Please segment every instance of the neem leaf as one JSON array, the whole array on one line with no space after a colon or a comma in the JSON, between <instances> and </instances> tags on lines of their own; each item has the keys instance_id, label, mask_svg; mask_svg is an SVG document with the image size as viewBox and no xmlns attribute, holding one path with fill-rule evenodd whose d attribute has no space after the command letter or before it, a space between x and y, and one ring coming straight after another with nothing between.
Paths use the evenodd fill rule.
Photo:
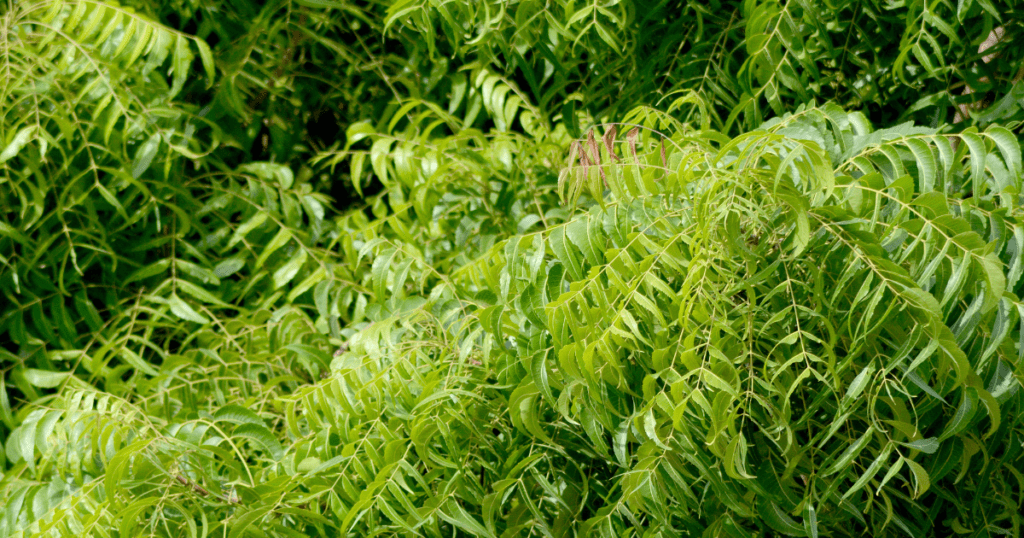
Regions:
<instances>
[{"instance_id":1,"label":"neem leaf","mask_svg":"<svg viewBox=\"0 0 1024 538\"><path fill-rule=\"evenodd\" d=\"M24 374L25 378L31 385L42 388L54 388L62 384L72 374L69 372L59 372L36 369L25 369Z\"/></svg>"},{"instance_id":2,"label":"neem leaf","mask_svg":"<svg viewBox=\"0 0 1024 538\"><path fill-rule=\"evenodd\" d=\"M237 404L228 404L219 409L213 416L213 421L218 422L223 421L241 425L242 424L256 424L261 426L265 426L264 421L252 411Z\"/></svg>"},{"instance_id":3,"label":"neem leaf","mask_svg":"<svg viewBox=\"0 0 1024 538\"><path fill-rule=\"evenodd\" d=\"M213 56L207 43L203 40L199 38L195 38L195 43L198 49L202 64L207 75L207 83L206 87L209 88L213 85L216 73L216 68Z\"/></svg>"},{"instance_id":4,"label":"neem leaf","mask_svg":"<svg viewBox=\"0 0 1024 538\"><path fill-rule=\"evenodd\" d=\"M1003 271L1004 266L996 253L989 253L978 260L981 266L986 284L985 299L982 309L982 313L987 313L994 309L998 304L1003 294L1006 290L1006 277Z\"/></svg>"},{"instance_id":5,"label":"neem leaf","mask_svg":"<svg viewBox=\"0 0 1024 538\"><path fill-rule=\"evenodd\" d=\"M297 253L285 264L275 271L273 275L274 289L282 287L294 278L305 263L307 259L307 254L305 249L299 249Z\"/></svg>"},{"instance_id":6,"label":"neem leaf","mask_svg":"<svg viewBox=\"0 0 1024 538\"><path fill-rule=\"evenodd\" d=\"M194 310L191 306L176 295L172 295L167 302L172 313L184 320L205 324L210 323L210 320L201 314Z\"/></svg>"},{"instance_id":7,"label":"neem leaf","mask_svg":"<svg viewBox=\"0 0 1024 538\"><path fill-rule=\"evenodd\" d=\"M860 452L865 447L871 439L874 432L874 427L869 425L868 427L858 440L849 446L822 476L826 477L846 468L849 464Z\"/></svg>"},{"instance_id":8,"label":"neem leaf","mask_svg":"<svg viewBox=\"0 0 1024 538\"><path fill-rule=\"evenodd\" d=\"M871 379L875 371L874 365L868 365L857 375L851 383L846 393L843 397L841 403L842 406L848 406L852 402L858 398Z\"/></svg>"},{"instance_id":9,"label":"neem leaf","mask_svg":"<svg viewBox=\"0 0 1024 538\"><path fill-rule=\"evenodd\" d=\"M132 178L138 179L151 165L159 149L161 139L159 133L154 133L136 152L131 171Z\"/></svg>"},{"instance_id":10,"label":"neem leaf","mask_svg":"<svg viewBox=\"0 0 1024 538\"><path fill-rule=\"evenodd\" d=\"M891 454L892 448L892 444L887 444L880 452L876 458L858 479L851 488L843 494L842 499L844 500L850 497L866 485L868 481L872 480L876 475L882 466L889 458Z\"/></svg>"},{"instance_id":11,"label":"neem leaf","mask_svg":"<svg viewBox=\"0 0 1024 538\"><path fill-rule=\"evenodd\" d=\"M908 447L928 454L932 454L936 452L940 445L939 440L934 437L929 437L931 438L920 439L902 444Z\"/></svg>"},{"instance_id":12,"label":"neem leaf","mask_svg":"<svg viewBox=\"0 0 1024 538\"><path fill-rule=\"evenodd\" d=\"M10 143L4 149L0 154L0 163L4 163L17 155L20 151L30 140L36 129L36 125L30 125L19 130Z\"/></svg>"},{"instance_id":13,"label":"neem leaf","mask_svg":"<svg viewBox=\"0 0 1024 538\"><path fill-rule=\"evenodd\" d=\"M228 533L228 538L240 538L246 531L250 527L258 520L267 515L273 507L272 505L265 505L236 517Z\"/></svg>"},{"instance_id":14,"label":"neem leaf","mask_svg":"<svg viewBox=\"0 0 1024 538\"><path fill-rule=\"evenodd\" d=\"M965 387L960 403L954 415L939 438L939 442L963 432L970 424L978 408L978 395L976 390L972 387Z\"/></svg>"},{"instance_id":15,"label":"neem leaf","mask_svg":"<svg viewBox=\"0 0 1024 538\"><path fill-rule=\"evenodd\" d=\"M232 437L241 437L249 439L253 441L269 452L272 458L276 461L280 461L284 454L284 450L280 442L271 432L268 428L261 424L251 423L245 423L235 428Z\"/></svg>"},{"instance_id":16,"label":"neem leaf","mask_svg":"<svg viewBox=\"0 0 1024 538\"><path fill-rule=\"evenodd\" d=\"M769 500L758 504L758 513L771 529L788 536L803 537L807 536L805 529L788 515L788 514L772 501Z\"/></svg>"},{"instance_id":17,"label":"neem leaf","mask_svg":"<svg viewBox=\"0 0 1024 538\"><path fill-rule=\"evenodd\" d=\"M931 484L929 475L925 469L919 464L910 459L906 459L906 463L911 470L915 481L913 498L918 498L928 490Z\"/></svg>"},{"instance_id":18,"label":"neem leaf","mask_svg":"<svg viewBox=\"0 0 1024 538\"><path fill-rule=\"evenodd\" d=\"M816 510L812 503L808 502L804 514L804 528L810 538L819 538Z\"/></svg>"}]
</instances>

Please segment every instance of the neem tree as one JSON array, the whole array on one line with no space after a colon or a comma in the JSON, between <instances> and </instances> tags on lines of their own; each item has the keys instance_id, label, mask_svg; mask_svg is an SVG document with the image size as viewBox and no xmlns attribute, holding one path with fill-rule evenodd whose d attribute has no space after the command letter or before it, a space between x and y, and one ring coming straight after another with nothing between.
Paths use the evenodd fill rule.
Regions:
<instances>
[{"instance_id":1,"label":"neem tree","mask_svg":"<svg viewBox=\"0 0 1024 538\"><path fill-rule=\"evenodd\" d=\"M300 0L259 5L181 3L131 8L98 2L15 4L4 13L3 65L12 82L1 89L0 176L0 356L3 362L0 536L86 535L719 536L983 535L1020 532L1021 462L1021 167L1017 66L981 56L1019 57L1015 8L986 2L820 5L803 2L683 3L340 3ZM344 181L366 203L332 211L328 191ZM342 135L335 143L313 132L322 114L336 115ZM953 133L943 125L975 97L987 97ZM1005 38L979 52L979 45L998 28Z\"/></svg>"}]
</instances>

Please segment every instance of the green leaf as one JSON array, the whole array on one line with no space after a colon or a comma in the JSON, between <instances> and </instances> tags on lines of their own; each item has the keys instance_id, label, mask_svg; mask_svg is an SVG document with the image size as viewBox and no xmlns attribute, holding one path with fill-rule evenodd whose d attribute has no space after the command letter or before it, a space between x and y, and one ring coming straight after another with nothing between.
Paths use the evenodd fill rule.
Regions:
<instances>
[{"instance_id":1,"label":"green leaf","mask_svg":"<svg viewBox=\"0 0 1024 538\"><path fill-rule=\"evenodd\" d=\"M236 427L232 433L232 438L242 437L253 441L268 452L275 461L280 461L284 456L284 450L278 439L264 425L260 423L247 422Z\"/></svg>"},{"instance_id":2,"label":"green leaf","mask_svg":"<svg viewBox=\"0 0 1024 538\"><path fill-rule=\"evenodd\" d=\"M992 125L983 133L992 140L1002 155L1004 161L1012 176L1019 178L1022 174L1022 157L1021 148L1016 137L1007 129L998 125Z\"/></svg>"},{"instance_id":3,"label":"green leaf","mask_svg":"<svg viewBox=\"0 0 1024 538\"><path fill-rule=\"evenodd\" d=\"M927 454L934 454L940 446L939 439L933 437L922 439L901 444L913 449L918 450Z\"/></svg>"},{"instance_id":4,"label":"green leaf","mask_svg":"<svg viewBox=\"0 0 1024 538\"><path fill-rule=\"evenodd\" d=\"M153 133L139 148L135 154L135 158L132 164L131 173L132 177L137 179L149 169L159 150L161 139L160 133Z\"/></svg>"},{"instance_id":5,"label":"green leaf","mask_svg":"<svg viewBox=\"0 0 1024 538\"><path fill-rule=\"evenodd\" d=\"M970 151L971 174L975 192L976 195L982 195L981 188L984 179L985 164L987 153L984 142L978 135L969 132L965 132L960 135L962 140L968 147Z\"/></svg>"},{"instance_id":6,"label":"green leaf","mask_svg":"<svg viewBox=\"0 0 1024 538\"><path fill-rule=\"evenodd\" d=\"M457 502L453 500L448 500L444 505L442 509L436 512L439 517L450 524L466 532L471 536L494 538L498 538L475 519Z\"/></svg>"},{"instance_id":7,"label":"green leaf","mask_svg":"<svg viewBox=\"0 0 1024 538\"><path fill-rule=\"evenodd\" d=\"M758 504L758 513L763 521L772 529L777 532L787 536L805 537L807 534L803 526L794 520L774 502L769 500Z\"/></svg>"},{"instance_id":8,"label":"green leaf","mask_svg":"<svg viewBox=\"0 0 1024 538\"><path fill-rule=\"evenodd\" d=\"M565 234L576 247L579 248L591 265L601 265L601 260L600 253L604 251L603 241L595 227L590 225L590 219L585 218L581 218L568 223L565 227Z\"/></svg>"},{"instance_id":9,"label":"green leaf","mask_svg":"<svg viewBox=\"0 0 1024 538\"><path fill-rule=\"evenodd\" d=\"M175 315L184 320L204 324L210 323L210 320L195 310L187 303L181 299L176 295L172 295L167 301L171 311Z\"/></svg>"},{"instance_id":10,"label":"green leaf","mask_svg":"<svg viewBox=\"0 0 1024 538\"><path fill-rule=\"evenodd\" d=\"M819 534L818 524L816 510L812 503L808 502L805 509L804 516L804 528L807 536L811 538L818 538Z\"/></svg>"},{"instance_id":11,"label":"green leaf","mask_svg":"<svg viewBox=\"0 0 1024 538\"><path fill-rule=\"evenodd\" d=\"M278 289L292 280L298 273L307 260L308 255L305 249L299 249L292 257L289 261L277 269L273 274L274 289Z\"/></svg>"},{"instance_id":12,"label":"green leaf","mask_svg":"<svg viewBox=\"0 0 1024 538\"><path fill-rule=\"evenodd\" d=\"M132 273L124 279L124 284L146 279L163 273L169 268L171 260L166 258L151 264Z\"/></svg>"},{"instance_id":13,"label":"green leaf","mask_svg":"<svg viewBox=\"0 0 1024 538\"><path fill-rule=\"evenodd\" d=\"M27 381L32 385L37 387L50 389L55 388L61 385L71 376L71 372L59 372L36 369L25 369L24 374Z\"/></svg>"},{"instance_id":14,"label":"green leaf","mask_svg":"<svg viewBox=\"0 0 1024 538\"><path fill-rule=\"evenodd\" d=\"M173 74L170 96L175 96L179 94L183 88L192 63L193 56L188 45L188 38L182 34L175 36L174 49L172 55L172 65L171 69Z\"/></svg>"},{"instance_id":15,"label":"green leaf","mask_svg":"<svg viewBox=\"0 0 1024 538\"><path fill-rule=\"evenodd\" d=\"M265 426L264 422L260 417L250 410L235 404L230 404L220 408L214 414L212 419L216 422L228 422L236 424L253 424Z\"/></svg>"},{"instance_id":16,"label":"green leaf","mask_svg":"<svg viewBox=\"0 0 1024 538\"><path fill-rule=\"evenodd\" d=\"M868 365L861 370L851 383L841 401L841 406L848 406L859 397L874 375L875 369L874 365Z\"/></svg>"},{"instance_id":17,"label":"green leaf","mask_svg":"<svg viewBox=\"0 0 1024 538\"><path fill-rule=\"evenodd\" d=\"M876 458L852 486L843 494L842 499L844 500L850 497L865 486L868 481L872 480L880 469L888 460L892 451L892 444L887 444L880 452Z\"/></svg>"},{"instance_id":18,"label":"green leaf","mask_svg":"<svg viewBox=\"0 0 1024 538\"><path fill-rule=\"evenodd\" d=\"M228 533L228 538L240 538L255 524L269 514L273 507L272 505L265 505L243 513L234 518L231 524ZM258 526L253 530L260 530Z\"/></svg>"},{"instance_id":19,"label":"green leaf","mask_svg":"<svg viewBox=\"0 0 1024 538\"><path fill-rule=\"evenodd\" d=\"M387 248L375 257L372 266L372 276L375 294L379 300L383 301L387 296L387 277L397 252L394 248Z\"/></svg>"},{"instance_id":20,"label":"green leaf","mask_svg":"<svg viewBox=\"0 0 1024 538\"><path fill-rule=\"evenodd\" d=\"M853 444L849 445L837 459L822 476L826 477L848 468L850 463L868 444L871 440L874 432L873 426L868 426L864 432Z\"/></svg>"},{"instance_id":21,"label":"green leaf","mask_svg":"<svg viewBox=\"0 0 1024 538\"><path fill-rule=\"evenodd\" d=\"M195 43L198 49L203 66L207 76L207 82L206 87L209 88L213 86L216 76L216 66L210 48L204 40L196 38Z\"/></svg>"},{"instance_id":22,"label":"green leaf","mask_svg":"<svg viewBox=\"0 0 1024 538\"><path fill-rule=\"evenodd\" d=\"M908 459L905 461L911 470L914 478L914 493L913 498L919 498L930 488L931 484L929 475L925 469L919 464L912 460Z\"/></svg>"},{"instance_id":23,"label":"green leaf","mask_svg":"<svg viewBox=\"0 0 1024 538\"><path fill-rule=\"evenodd\" d=\"M36 125L21 128L0 154L0 163L4 163L16 156L21 150L32 138L36 130Z\"/></svg>"},{"instance_id":24,"label":"green leaf","mask_svg":"<svg viewBox=\"0 0 1024 538\"><path fill-rule=\"evenodd\" d=\"M986 284L985 299L982 308L982 313L986 313L990 312L998 306L999 301L1006 290L1006 277L1004 273L1003 265L997 254L993 253L989 253L978 260L981 266Z\"/></svg>"},{"instance_id":25,"label":"green leaf","mask_svg":"<svg viewBox=\"0 0 1024 538\"><path fill-rule=\"evenodd\" d=\"M262 251L256 260L254 265L255 269L259 269L272 254L286 244L292 239L292 232L287 228L282 227L274 237L264 246Z\"/></svg>"},{"instance_id":26,"label":"green leaf","mask_svg":"<svg viewBox=\"0 0 1024 538\"><path fill-rule=\"evenodd\" d=\"M267 162L253 162L244 164L238 168L239 172L246 172L251 173L264 180L277 183L283 189L290 189L294 181L294 175L291 169L284 165Z\"/></svg>"},{"instance_id":27,"label":"green leaf","mask_svg":"<svg viewBox=\"0 0 1024 538\"><path fill-rule=\"evenodd\" d=\"M976 390L971 387L966 387L963 392L960 403L952 419L947 423L945 428L938 439L940 442L961 433L969 427L976 412L978 407L978 395Z\"/></svg>"},{"instance_id":28,"label":"green leaf","mask_svg":"<svg viewBox=\"0 0 1024 538\"><path fill-rule=\"evenodd\" d=\"M225 278L234 274L243 267L244 267L246 262L240 258L229 258L218 263L213 269L214 275L220 278Z\"/></svg>"},{"instance_id":29,"label":"green leaf","mask_svg":"<svg viewBox=\"0 0 1024 538\"><path fill-rule=\"evenodd\" d=\"M185 280L177 280L176 284L179 289L195 299L207 304L211 304L223 307L229 307L231 306L215 296L210 292L203 288Z\"/></svg>"}]
</instances>

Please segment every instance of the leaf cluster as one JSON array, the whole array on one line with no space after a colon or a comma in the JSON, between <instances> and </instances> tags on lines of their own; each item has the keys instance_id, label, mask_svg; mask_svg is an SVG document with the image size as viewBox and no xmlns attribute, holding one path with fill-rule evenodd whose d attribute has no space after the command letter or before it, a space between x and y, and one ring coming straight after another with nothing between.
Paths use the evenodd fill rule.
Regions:
<instances>
[{"instance_id":1,"label":"leaf cluster","mask_svg":"<svg viewBox=\"0 0 1024 538\"><path fill-rule=\"evenodd\" d=\"M13 4L0 21L2 70L12 75L0 98L0 536L548 536L898 536L1020 534L1024 454L1021 378L1024 361L1024 235L1018 85L1011 62L986 62L976 47L994 27L1018 36L1014 8L991 2L720 2L338 2L315 0L145 4L48 0ZM990 90L996 102L954 129L946 125L962 102ZM309 123L319 113L334 117L338 135L323 139ZM356 196L341 210L332 204L339 185ZM1010 38L986 54L1018 55Z\"/></svg>"}]
</instances>

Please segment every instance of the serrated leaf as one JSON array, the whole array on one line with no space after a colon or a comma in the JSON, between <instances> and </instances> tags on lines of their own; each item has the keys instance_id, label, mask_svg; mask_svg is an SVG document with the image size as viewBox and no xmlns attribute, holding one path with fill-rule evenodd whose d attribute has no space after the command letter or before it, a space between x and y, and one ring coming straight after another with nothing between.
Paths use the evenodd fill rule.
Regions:
<instances>
[{"instance_id":1,"label":"serrated leaf","mask_svg":"<svg viewBox=\"0 0 1024 538\"><path fill-rule=\"evenodd\" d=\"M220 299L205 289L186 280L180 279L176 281L176 286L182 291L193 298L207 304L211 304L224 307L229 307L231 306Z\"/></svg>"},{"instance_id":2,"label":"serrated leaf","mask_svg":"<svg viewBox=\"0 0 1024 538\"><path fill-rule=\"evenodd\" d=\"M933 436L929 438L921 439L909 442L903 444L908 447L928 454L932 454L936 452L940 445L939 440Z\"/></svg>"},{"instance_id":3,"label":"serrated leaf","mask_svg":"<svg viewBox=\"0 0 1024 538\"><path fill-rule=\"evenodd\" d=\"M849 498L865 486L868 482L874 478L882 466L888 459L892 450L892 445L887 444L880 452L876 458L852 486L842 495L842 500Z\"/></svg>"},{"instance_id":4,"label":"serrated leaf","mask_svg":"<svg viewBox=\"0 0 1024 538\"><path fill-rule=\"evenodd\" d=\"M264 247L258 258L256 259L254 268L258 270L274 252L289 242L292 238L292 233L288 228L282 227L278 232Z\"/></svg>"},{"instance_id":5,"label":"serrated leaf","mask_svg":"<svg viewBox=\"0 0 1024 538\"><path fill-rule=\"evenodd\" d=\"M448 500L445 504L443 509L436 512L439 517L455 527L459 528L466 532L471 536L491 538L498 538L482 525L457 502L453 500Z\"/></svg>"},{"instance_id":6,"label":"serrated leaf","mask_svg":"<svg viewBox=\"0 0 1024 538\"><path fill-rule=\"evenodd\" d=\"M172 55L172 86L170 92L171 97L178 95L183 88L189 72L193 57L188 45L188 39L182 34L175 36L174 49Z\"/></svg>"},{"instance_id":7,"label":"serrated leaf","mask_svg":"<svg viewBox=\"0 0 1024 538\"><path fill-rule=\"evenodd\" d=\"M111 57L116 58L120 56L127 48L133 37L134 37L139 25L139 20L134 17L130 17L130 20L128 24L124 29L120 37L121 41L118 46L118 47L111 55Z\"/></svg>"},{"instance_id":8,"label":"serrated leaf","mask_svg":"<svg viewBox=\"0 0 1024 538\"><path fill-rule=\"evenodd\" d=\"M253 216L237 228L226 248L230 249L243 239L245 238L247 234L264 224L269 219L269 214L265 211L257 211Z\"/></svg>"},{"instance_id":9,"label":"serrated leaf","mask_svg":"<svg viewBox=\"0 0 1024 538\"><path fill-rule=\"evenodd\" d=\"M134 67L135 63L145 51L150 44L152 38L154 33L154 28L149 24L144 24L142 32L135 41L135 45L129 55L125 62L125 66Z\"/></svg>"},{"instance_id":10,"label":"serrated leaf","mask_svg":"<svg viewBox=\"0 0 1024 538\"><path fill-rule=\"evenodd\" d=\"M142 174L148 170L157 154L159 150L161 138L159 133L153 133L147 140L136 152L134 160L132 164L131 173L133 178L138 179Z\"/></svg>"},{"instance_id":11,"label":"serrated leaf","mask_svg":"<svg viewBox=\"0 0 1024 538\"><path fill-rule=\"evenodd\" d=\"M1019 178L1022 173L1022 154L1020 145L1016 137L1007 129L998 125L993 125L986 130L984 134L991 139L999 150L1012 176Z\"/></svg>"},{"instance_id":12,"label":"serrated leaf","mask_svg":"<svg viewBox=\"0 0 1024 538\"><path fill-rule=\"evenodd\" d=\"M275 461L280 461L284 454L284 450L280 442L271 432L267 427L262 424L252 423L246 423L240 425L233 430L232 437L242 437L253 441L268 452Z\"/></svg>"},{"instance_id":13,"label":"serrated leaf","mask_svg":"<svg viewBox=\"0 0 1024 538\"><path fill-rule=\"evenodd\" d=\"M874 375L875 369L874 365L868 365L861 370L851 383L846 393L843 397L841 403L842 406L848 406L859 397Z\"/></svg>"},{"instance_id":14,"label":"serrated leaf","mask_svg":"<svg viewBox=\"0 0 1024 538\"><path fill-rule=\"evenodd\" d=\"M873 426L868 426L864 433L840 455L837 459L822 476L829 476L847 468L852 460L865 448L872 438L874 431Z\"/></svg>"},{"instance_id":15,"label":"serrated leaf","mask_svg":"<svg viewBox=\"0 0 1024 538\"><path fill-rule=\"evenodd\" d=\"M19 130L11 141L0 154L0 163L4 163L18 154L21 150L31 139L36 129L36 125L32 125Z\"/></svg>"},{"instance_id":16,"label":"serrated leaf","mask_svg":"<svg viewBox=\"0 0 1024 538\"><path fill-rule=\"evenodd\" d=\"M195 310L187 303L181 299L176 295L172 295L167 302L172 313L184 320L199 323L206 324L210 323L210 320Z\"/></svg>"},{"instance_id":17,"label":"serrated leaf","mask_svg":"<svg viewBox=\"0 0 1024 538\"><path fill-rule=\"evenodd\" d=\"M199 52L200 58L207 76L207 81L206 88L212 87L215 81L216 75L216 68L213 56L207 43L203 39L196 38L195 43Z\"/></svg>"},{"instance_id":18,"label":"serrated leaf","mask_svg":"<svg viewBox=\"0 0 1024 538\"><path fill-rule=\"evenodd\" d=\"M72 374L69 372L60 372L36 369L25 369L24 374L27 381L32 385L37 387L50 389L60 386Z\"/></svg>"},{"instance_id":19,"label":"serrated leaf","mask_svg":"<svg viewBox=\"0 0 1024 538\"><path fill-rule=\"evenodd\" d=\"M264 421L252 411L237 404L229 404L220 408L214 414L212 419L216 422L228 422L240 425L243 424L256 424L261 426L265 426Z\"/></svg>"},{"instance_id":20,"label":"serrated leaf","mask_svg":"<svg viewBox=\"0 0 1024 538\"><path fill-rule=\"evenodd\" d=\"M978 396L976 390L971 387L966 387L962 395L960 403L953 417L947 424L943 432L939 437L939 442L963 432L970 424L977 410L978 405Z\"/></svg>"},{"instance_id":21,"label":"serrated leaf","mask_svg":"<svg viewBox=\"0 0 1024 538\"><path fill-rule=\"evenodd\" d=\"M803 527L794 520L774 502L769 500L763 500L758 505L758 513L763 521L773 530L787 536L803 537L808 536Z\"/></svg>"},{"instance_id":22,"label":"serrated leaf","mask_svg":"<svg viewBox=\"0 0 1024 538\"><path fill-rule=\"evenodd\" d=\"M377 255L374 259L371 270L371 274L374 287L374 292L378 300L382 301L387 298L386 290L387 288L387 276L390 270L397 251L392 248L388 248Z\"/></svg>"},{"instance_id":23,"label":"serrated leaf","mask_svg":"<svg viewBox=\"0 0 1024 538\"><path fill-rule=\"evenodd\" d=\"M130 284L135 281L142 280L159 275L167 271L171 264L170 258L165 258L158 261L156 261L141 268L130 275L124 280L124 284Z\"/></svg>"},{"instance_id":24,"label":"serrated leaf","mask_svg":"<svg viewBox=\"0 0 1024 538\"><path fill-rule=\"evenodd\" d=\"M816 510L812 503L808 502L804 514L804 525L805 531L810 538L818 538L819 533Z\"/></svg>"},{"instance_id":25,"label":"serrated leaf","mask_svg":"<svg viewBox=\"0 0 1024 538\"><path fill-rule=\"evenodd\" d=\"M225 278L232 275L245 266L245 261L240 258L229 258L218 263L213 269L214 275L220 278Z\"/></svg>"},{"instance_id":26,"label":"serrated leaf","mask_svg":"<svg viewBox=\"0 0 1024 538\"><path fill-rule=\"evenodd\" d=\"M282 189L290 189L294 181L294 175L291 169L284 165L270 162L251 162L243 165L237 169L241 172L249 172L266 181L277 183Z\"/></svg>"},{"instance_id":27,"label":"serrated leaf","mask_svg":"<svg viewBox=\"0 0 1024 538\"><path fill-rule=\"evenodd\" d=\"M308 256L305 248L300 248L292 258L273 273L273 277L274 289L278 289L292 280L299 272L306 261Z\"/></svg>"},{"instance_id":28,"label":"serrated leaf","mask_svg":"<svg viewBox=\"0 0 1024 538\"><path fill-rule=\"evenodd\" d=\"M273 507L272 505L266 505L244 513L233 518L233 522L228 533L228 538L241 538L246 531L258 521L267 515Z\"/></svg>"},{"instance_id":29,"label":"serrated leaf","mask_svg":"<svg viewBox=\"0 0 1024 538\"><path fill-rule=\"evenodd\" d=\"M931 483L929 475L925 469L919 464L912 460L908 459L905 461L911 470L914 478L914 494L913 498L917 499L927 491L930 487Z\"/></svg>"}]
</instances>

